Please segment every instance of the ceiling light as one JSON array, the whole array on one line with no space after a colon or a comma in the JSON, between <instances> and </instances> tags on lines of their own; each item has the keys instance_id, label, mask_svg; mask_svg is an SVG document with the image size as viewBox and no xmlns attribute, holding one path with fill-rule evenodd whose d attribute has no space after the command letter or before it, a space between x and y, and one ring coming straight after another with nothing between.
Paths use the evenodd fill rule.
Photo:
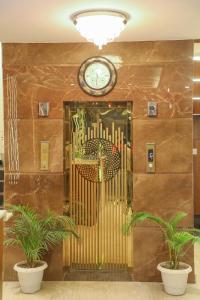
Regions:
<instances>
[{"instance_id":1,"label":"ceiling light","mask_svg":"<svg viewBox=\"0 0 200 300\"><path fill-rule=\"evenodd\" d=\"M200 97L192 97L193 100L200 100Z\"/></svg>"},{"instance_id":2,"label":"ceiling light","mask_svg":"<svg viewBox=\"0 0 200 300\"><path fill-rule=\"evenodd\" d=\"M193 56L193 60L196 61L200 61L200 56Z\"/></svg>"},{"instance_id":3,"label":"ceiling light","mask_svg":"<svg viewBox=\"0 0 200 300\"><path fill-rule=\"evenodd\" d=\"M195 82L200 82L200 78L193 78L192 81Z\"/></svg>"},{"instance_id":4,"label":"ceiling light","mask_svg":"<svg viewBox=\"0 0 200 300\"><path fill-rule=\"evenodd\" d=\"M83 37L87 38L87 41L92 42L100 48L98 49L102 49L102 46L108 44L106 43L112 42L115 38L119 36L121 32L124 28L127 22L128 18L124 13L118 11L106 10L89 10L87 11L80 12L72 16L72 20L77 29Z\"/></svg>"}]
</instances>

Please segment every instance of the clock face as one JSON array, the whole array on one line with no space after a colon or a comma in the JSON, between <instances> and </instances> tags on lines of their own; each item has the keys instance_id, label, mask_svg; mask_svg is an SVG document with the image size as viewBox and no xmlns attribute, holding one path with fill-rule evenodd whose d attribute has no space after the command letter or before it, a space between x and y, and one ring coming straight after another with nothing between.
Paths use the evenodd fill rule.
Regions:
<instances>
[{"instance_id":1,"label":"clock face","mask_svg":"<svg viewBox=\"0 0 200 300\"><path fill-rule=\"evenodd\" d=\"M95 62L95 63L88 65L88 66L85 71L84 78L85 76L85 81L88 86L94 89L101 89L106 87L110 81L111 74L109 69L108 66L100 62Z\"/></svg>"},{"instance_id":2,"label":"clock face","mask_svg":"<svg viewBox=\"0 0 200 300\"><path fill-rule=\"evenodd\" d=\"M101 96L106 94L111 91L114 86L116 82L116 71L114 65L108 60L103 57L92 57L94 58L90 58L83 63L80 68L78 76L80 87L87 93L91 95L97 96Z\"/></svg>"}]
</instances>

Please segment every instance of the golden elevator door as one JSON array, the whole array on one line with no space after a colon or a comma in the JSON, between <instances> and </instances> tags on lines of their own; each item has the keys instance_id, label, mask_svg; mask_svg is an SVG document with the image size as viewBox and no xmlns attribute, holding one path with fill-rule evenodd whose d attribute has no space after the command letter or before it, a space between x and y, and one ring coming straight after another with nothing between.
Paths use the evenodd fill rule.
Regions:
<instances>
[{"instance_id":1,"label":"golden elevator door","mask_svg":"<svg viewBox=\"0 0 200 300\"><path fill-rule=\"evenodd\" d=\"M132 108L130 102L115 102L111 103L100 102L80 103L66 104L65 129L65 178L66 184L65 197L65 212L74 218L80 237L79 241L73 237L64 244L64 259L65 266L74 269L89 270L87 269L104 270L125 269L132 266L132 237L123 235L122 229L125 222L127 213L132 201L132 128L131 119Z\"/></svg>"}]
</instances>

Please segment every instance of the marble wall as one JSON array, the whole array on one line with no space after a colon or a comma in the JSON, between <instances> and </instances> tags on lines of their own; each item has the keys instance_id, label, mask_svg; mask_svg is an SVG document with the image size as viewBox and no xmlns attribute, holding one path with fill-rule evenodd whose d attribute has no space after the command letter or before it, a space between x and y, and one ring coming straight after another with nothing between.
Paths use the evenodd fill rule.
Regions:
<instances>
[{"instance_id":1,"label":"marble wall","mask_svg":"<svg viewBox=\"0 0 200 300\"><path fill-rule=\"evenodd\" d=\"M5 111L5 182L5 198L7 204L15 202L29 203L42 211L49 208L62 214L63 202L63 101L113 101L124 100L133 101L134 179L134 189L133 206L136 211L143 210L166 217L172 216L177 211L186 211L189 215L182 226L193 226L192 165L192 82L193 66L192 62L193 48L193 41L159 41L157 42L143 42L113 43L106 46L100 51L94 46L88 43L60 44L3 44L4 79L5 91L7 84L7 75L16 76L17 88L17 121L18 133L20 178L16 184L9 184L8 147L8 94L4 93ZM155 281L160 280L160 275L156 268L157 263L166 258L166 250L161 236L156 226L147 222L141 224L135 229L134 238L134 276L136 280L145 281ZM97 99L87 95L79 87L77 80L77 73L80 65L86 58L99 55L109 58L115 65L118 73L118 79L115 88L107 95ZM50 267L45 278L57 280L62 279L62 249L56 249L48 259ZM146 174L145 155L145 146L147 142L156 142L156 174ZM39 162L39 149L41 140L50 140L50 162L49 171L40 171ZM21 256L20 252L7 249L4 256L5 274L5 280L16 279L11 267ZM38 105L39 101L50 101L50 113L48 118L38 118ZM155 119L147 117L147 103L150 99L158 102L158 115ZM193 263L192 251L188 262Z\"/></svg>"},{"instance_id":2,"label":"marble wall","mask_svg":"<svg viewBox=\"0 0 200 300\"><path fill-rule=\"evenodd\" d=\"M4 131L3 116L4 118L3 109L3 86L2 71L3 73L2 66L2 46L0 42L0 159L3 159L4 147Z\"/></svg>"}]
</instances>

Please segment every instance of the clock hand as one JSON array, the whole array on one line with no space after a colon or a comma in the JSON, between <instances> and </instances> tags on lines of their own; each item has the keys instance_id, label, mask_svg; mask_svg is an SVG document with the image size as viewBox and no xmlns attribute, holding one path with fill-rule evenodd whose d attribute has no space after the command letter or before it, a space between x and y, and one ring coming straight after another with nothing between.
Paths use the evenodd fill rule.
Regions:
<instances>
[{"instance_id":1,"label":"clock hand","mask_svg":"<svg viewBox=\"0 0 200 300\"><path fill-rule=\"evenodd\" d=\"M97 77L96 75L96 88L98 86L97 81L98 83L98 73L96 73Z\"/></svg>"}]
</instances>

